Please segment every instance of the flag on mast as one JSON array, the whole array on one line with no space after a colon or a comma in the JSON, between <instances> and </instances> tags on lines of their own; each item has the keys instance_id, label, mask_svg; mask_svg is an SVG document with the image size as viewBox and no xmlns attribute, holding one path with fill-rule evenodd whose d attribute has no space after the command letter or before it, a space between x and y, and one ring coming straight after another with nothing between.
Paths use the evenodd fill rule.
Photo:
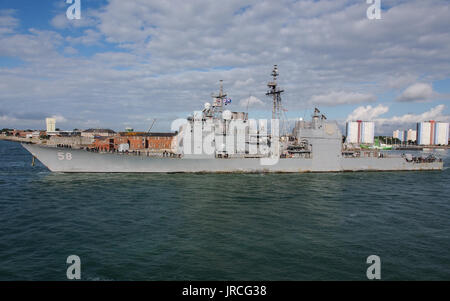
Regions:
<instances>
[{"instance_id":1,"label":"flag on mast","mask_svg":"<svg viewBox=\"0 0 450 301\"><path fill-rule=\"evenodd\" d=\"M223 101L224 104L226 105L231 103L233 101L231 99L227 98L226 97Z\"/></svg>"}]
</instances>

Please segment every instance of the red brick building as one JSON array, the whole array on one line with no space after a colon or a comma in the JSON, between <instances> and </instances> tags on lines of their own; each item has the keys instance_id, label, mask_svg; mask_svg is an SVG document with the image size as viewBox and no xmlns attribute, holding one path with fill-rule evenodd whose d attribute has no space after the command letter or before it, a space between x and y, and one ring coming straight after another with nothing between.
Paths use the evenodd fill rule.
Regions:
<instances>
[{"instance_id":1,"label":"red brick building","mask_svg":"<svg viewBox=\"0 0 450 301\"><path fill-rule=\"evenodd\" d=\"M101 151L113 151L118 150L120 144L129 144L129 151L145 151L143 152L159 151L164 152L162 151L172 152L172 144L174 139L176 139L176 133L157 133L135 132L122 132L117 135L110 137L96 137L91 147L97 149Z\"/></svg>"},{"instance_id":2,"label":"red brick building","mask_svg":"<svg viewBox=\"0 0 450 301\"><path fill-rule=\"evenodd\" d=\"M31 131L17 130L13 130L12 133L13 136L22 138L26 138L28 134L29 135L32 135L33 132Z\"/></svg>"},{"instance_id":3,"label":"red brick building","mask_svg":"<svg viewBox=\"0 0 450 301\"><path fill-rule=\"evenodd\" d=\"M96 137L94 141L90 147L96 149L100 151L112 151L115 149L114 138L108 137Z\"/></svg>"}]
</instances>

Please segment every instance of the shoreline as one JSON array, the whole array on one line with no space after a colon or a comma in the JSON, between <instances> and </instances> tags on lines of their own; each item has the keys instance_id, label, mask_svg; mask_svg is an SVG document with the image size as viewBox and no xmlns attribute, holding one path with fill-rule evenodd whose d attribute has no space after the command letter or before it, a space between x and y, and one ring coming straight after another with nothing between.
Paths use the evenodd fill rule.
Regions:
<instances>
[{"instance_id":1,"label":"shoreline","mask_svg":"<svg viewBox=\"0 0 450 301\"><path fill-rule=\"evenodd\" d=\"M450 149L450 145L443 146L435 145L418 145L400 146L396 147L394 144L392 150L406 150L417 151L421 151L425 149ZM16 142L25 143L43 144L44 141L49 141L47 140L42 140L39 138L26 138L10 136L0 136L0 140Z\"/></svg>"},{"instance_id":2,"label":"shoreline","mask_svg":"<svg viewBox=\"0 0 450 301\"><path fill-rule=\"evenodd\" d=\"M6 141L17 142L26 143L30 143L41 144L41 140L38 138L26 138L10 136L0 136L0 140Z\"/></svg>"}]
</instances>

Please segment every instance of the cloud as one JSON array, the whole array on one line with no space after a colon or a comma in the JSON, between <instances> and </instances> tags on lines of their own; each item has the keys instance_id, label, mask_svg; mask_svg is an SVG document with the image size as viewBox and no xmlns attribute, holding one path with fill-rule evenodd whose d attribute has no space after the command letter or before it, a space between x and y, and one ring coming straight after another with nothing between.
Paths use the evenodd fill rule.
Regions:
<instances>
[{"instance_id":1,"label":"cloud","mask_svg":"<svg viewBox=\"0 0 450 301\"><path fill-rule=\"evenodd\" d=\"M263 101L258 98L254 96L250 96L250 97L243 99L239 102L239 105L242 107L260 107L265 105Z\"/></svg>"},{"instance_id":2,"label":"cloud","mask_svg":"<svg viewBox=\"0 0 450 301\"><path fill-rule=\"evenodd\" d=\"M50 117L55 118L56 123L57 122L61 122L62 123L67 122L67 120L64 116L60 115L53 115Z\"/></svg>"},{"instance_id":3,"label":"cloud","mask_svg":"<svg viewBox=\"0 0 450 301\"><path fill-rule=\"evenodd\" d=\"M407 114L389 117L384 117L380 116L383 115L389 111L389 107L381 105L375 107L369 106L363 107L359 107L352 112L347 118L347 121L363 120L370 121L374 121L376 125L376 133L381 134L391 134L393 130L402 129L414 128L418 122L431 120L435 120L445 122L450 122L450 116L445 114L446 106L441 104L434 107L429 110L419 114Z\"/></svg>"},{"instance_id":4,"label":"cloud","mask_svg":"<svg viewBox=\"0 0 450 301\"><path fill-rule=\"evenodd\" d=\"M368 121L372 121L377 118L377 117L386 113L389 111L389 107L380 104L379 106L373 107L371 105L358 107L352 113L348 115L347 120L348 121L363 120Z\"/></svg>"},{"instance_id":5,"label":"cloud","mask_svg":"<svg viewBox=\"0 0 450 301\"><path fill-rule=\"evenodd\" d=\"M22 63L9 67L0 66L0 101L5 110L30 112L37 106L52 114L60 112L78 128L83 120L97 120L106 127L114 128L125 122L132 122L134 128L148 128L147 116L159 117L167 112L182 118L203 104L217 88L218 80L223 79L227 94L234 100L246 99L249 94L266 102L265 93L273 64L278 64L280 72L279 83L284 88L283 103L290 112L310 107L310 99L323 105L354 104L365 105L385 96L397 89L403 89L419 80L429 83L450 78L450 25L448 21L449 3L443 0L424 1L420 0L383 2L382 20L366 20L366 1L340 0L333 1L249 0L232 0L221 3L214 1L147 1L141 0L129 1L110 0L93 4L87 14L81 14L87 23L68 22L63 1L57 17L48 20L52 30L42 30L42 20L27 19L22 25L12 12L0 16L0 29L8 34L0 34L0 54ZM334 111L342 120L348 113L339 108ZM398 102L393 108L400 111L410 104ZM22 28L25 24L38 29Z\"/></svg>"},{"instance_id":6,"label":"cloud","mask_svg":"<svg viewBox=\"0 0 450 301\"><path fill-rule=\"evenodd\" d=\"M66 15L60 14L56 16L51 20L51 25L58 29L63 29L69 26L70 22L69 24L67 17L65 16Z\"/></svg>"},{"instance_id":7,"label":"cloud","mask_svg":"<svg viewBox=\"0 0 450 301\"><path fill-rule=\"evenodd\" d=\"M415 123L423 121L433 120L444 121L449 121L449 116L444 114L446 106L442 104L434 107L427 111L420 114L407 114L399 116L395 116L388 118L382 118L374 119L380 124L396 124L398 125Z\"/></svg>"},{"instance_id":8,"label":"cloud","mask_svg":"<svg viewBox=\"0 0 450 301\"><path fill-rule=\"evenodd\" d=\"M449 119L449 116L444 114L446 106L442 104L432 108L430 110L420 114L406 114L387 118L379 117L389 111L389 107L380 104L377 107L367 106L366 107L362 106L355 109L347 118L348 121L353 120L360 120L375 121L379 123L394 123L398 124L405 123L413 123L423 121L432 120L436 120L445 121Z\"/></svg>"},{"instance_id":9,"label":"cloud","mask_svg":"<svg viewBox=\"0 0 450 301\"><path fill-rule=\"evenodd\" d=\"M59 34L51 31L39 30L32 28L29 29L27 34L20 34L0 36L0 52L3 56L16 57L20 58L23 60L35 60L44 57L54 56L58 53L56 48L60 46L63 39ZM21 76L27 77L26 73Z\"/></svg>"},{"instance_id":10,"label":"cloud","mask_svg":"<svg viewBox=\"0 0 450 301\"><path fill-rule=\"evenodd\" d=\"M73 55L78 53L78 50L72 47L69 46L64 48L64 53L69 55Z\"/></svg>"},{"instance_id":11,"label":"cloud","mask_svg":"<svg viewBox=\"0 0 450 301\"><path fill-rule=\"evenodd\" d=\"M439 105L430 109L420 114L406 114L398 116L394 116L389 118L382 118L376 119L376 131L379 133L387 134L391 135L393 130L402 129L404 130L409 129L415 129L417 122L433 120L444 122L450 122L450 116L444 113L445 109L445 105Z\"/></svg>"},{"instance_id":12,"label":"cloud","mask_svg":"<svg viewBox=\"0 0 450 301\"><path fill-rule=\"evenodd\" d=\"M412 85L405 89L399 97L397 97L396 101L401 102L426 102L431 100L435 94L431 85L432 84L422 83L417 83Z\"/></svg>"},{"instance_id":13,"label":"cloud","mask_svg":"<svg viewBox=\"0 0 450 301\"><path fill-rule=\"evenodd\" d=\"M418 77L416 75L410 74L398 74L390 76L389 76L387 80L387 85L389 88L396 89L400 89L412 84L416 82Z\"/></svg>"},{"instance_id":14,"label":"cloud","mask_svg":"<svg viewBox=\"0 0 450 301\"><path fill-rule=\"evenodd\" d=\"M364 103L371 102L376 102L376 95L351 92L338 91L340 92L331 92L327 94L318 95L314 95L310 98L309 102L314 105L337 106L341 105L354 104Z\"/></svg>"},{"instance_id":15,"label":"cloud","mask_svg":"<svg viewBox=\"0 0 450 301\"><path fill-rule=\"evenodd\" d=\"M66 7L59 8L64 12L58 14L51 19L50 24L55 28L60 30L70 28L78 28L95 26L98 22L96 15L97 11L91 9L85 10L82 6L82 14L80 19L69 20L66 15Z\"/></svg>"},{"instance_id":16,"label":"cloud","mask_svg":"<svg viewBox=\"0 0 450 301\"><path fill-rule=\"evenodd\" d=\"M84 30L83 34L77 37L72 37L70 36L66 38L67 41L72 44L93 45L100 45L101 40L102 36L99 32L92 29L87 29L85 30Z\"/></svg>"},{"instance_id":17,"label":"cloud","mask_svg":"<svg viewBox=\"0 0 450 301\"><path fill-rule=\"evenodd\" d=\"M2 9L4 10L0 10L0 35L12 33L17 26L20 24L19 20L13 15L17 12L16 11L12 9Z\"/></svg>"},{"instance_id":18,"label":"cloud","mask_svg":"<svg viewBox=\"0 0 450 301\"><path fill-rule=\"evenodd\" d=\"M8 113L0 112L0 121L5 125L1 127L10 127L22 129L27 128L40 129L45 128L45 117L51 117L55 118L57 122L63 125L67 125L70 121L60 114L49 115L49 114L37 111L39 112L22 113L24 112L14 112Z\"/></svg>"}]
</instances>

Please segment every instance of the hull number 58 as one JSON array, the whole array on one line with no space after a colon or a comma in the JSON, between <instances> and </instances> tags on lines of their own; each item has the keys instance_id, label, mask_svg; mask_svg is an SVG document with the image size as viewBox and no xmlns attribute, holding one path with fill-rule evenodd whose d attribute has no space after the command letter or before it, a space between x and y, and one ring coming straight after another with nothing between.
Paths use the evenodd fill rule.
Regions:
<instances>
[{"instance_id":1,"label":"hull number 58","mask_svg":"<svg viewBox=\"0 0 450 301\"><path fill-rule=\"evenodd\" d=\"M72 154L68 152L66 153L62 152L58 152L57 154L58 160L62 161L63 160L72 160Z\"/></svg>"}]
</instances>

